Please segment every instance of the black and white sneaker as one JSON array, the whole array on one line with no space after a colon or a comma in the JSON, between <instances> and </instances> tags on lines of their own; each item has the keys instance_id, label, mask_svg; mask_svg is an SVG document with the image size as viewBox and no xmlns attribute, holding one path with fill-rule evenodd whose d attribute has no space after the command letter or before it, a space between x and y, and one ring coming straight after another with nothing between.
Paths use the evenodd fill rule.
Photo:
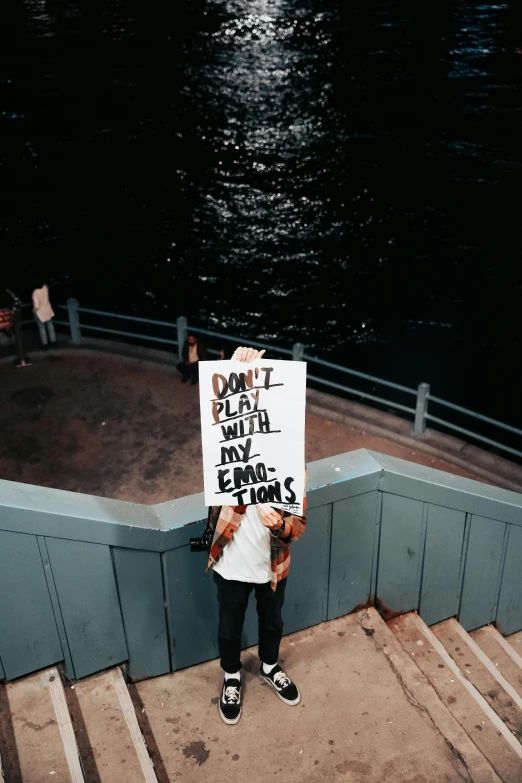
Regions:
<instances>
[{"instance_id":1,"label":"black and white sneaker","mask_svg":"<svg viewBox=\"0 0 522 783\"><path fill-rule=\"evenodd\" d=\"M237 724L241 716L241 683L239 679L224 679L222 692L219 704L219 710L222 720L227 724L232 725Z\"/></svg>"},{"instance_id":2,"label":"black and white sneaker","mask_svg":"<svg viewBox=\"0 0 522 783\"><path fill-rule=\"evenodd\" d=\"M286 673L284 673L279 665L276 665L269 674L264 673L262 665L260 672L263 679L270 683L282 701L289 705L296 705L301 701L301 696L298 688L291 680Z\"/></svg>"}]
</instances>

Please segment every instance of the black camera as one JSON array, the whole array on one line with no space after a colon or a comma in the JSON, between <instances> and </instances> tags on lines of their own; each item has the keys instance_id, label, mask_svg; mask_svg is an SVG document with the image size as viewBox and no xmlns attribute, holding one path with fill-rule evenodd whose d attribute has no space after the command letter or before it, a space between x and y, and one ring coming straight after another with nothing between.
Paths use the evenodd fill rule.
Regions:
<instances>
[{"instance_id":1,"label":"black camera","mask_svg":"<svg viewBox=\"0 0 522 783\"><path fill-rule=\"evenodd\" d=\"M211 548L214 532L210 523L211 511L211 507L209 507L207 523L204 533L200 538L190 538L190 548L191 552L205 552L209 553Z\"/></svg>"}]
</instances>

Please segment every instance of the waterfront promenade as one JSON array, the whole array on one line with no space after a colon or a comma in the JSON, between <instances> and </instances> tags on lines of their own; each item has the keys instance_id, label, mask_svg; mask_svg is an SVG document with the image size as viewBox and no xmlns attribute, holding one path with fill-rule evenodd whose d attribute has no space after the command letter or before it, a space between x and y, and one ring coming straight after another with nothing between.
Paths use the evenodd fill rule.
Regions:
<instances>
[{"instance_id":1,"label":"waterfront promenade","mask_svg":"<svg viewBox=\"0 0 522 783\"><path fill-rule=\"evenodd\" d=\"M4 479L143 503L152 504L199 492L203 490L198 389L182 383L174 368L174 358L163 352L144 351L103 341L91 341L80 349L62 347L47 353L31 350L32 367L16 370L11 360L0 361L0 476ZM522 468L448 436L428 434L423 440L411 436L411 423L380 411L313 391L309 394L306 422L306 460L311 461L361 448L365 448L475 479L522 491Z\"/></svg>"}]
</instances>

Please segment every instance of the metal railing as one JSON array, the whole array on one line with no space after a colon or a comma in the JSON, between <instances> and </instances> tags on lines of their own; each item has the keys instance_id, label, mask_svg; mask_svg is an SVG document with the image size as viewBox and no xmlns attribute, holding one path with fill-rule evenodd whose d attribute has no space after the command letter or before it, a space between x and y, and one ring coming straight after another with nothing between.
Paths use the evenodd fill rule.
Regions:
<instances>
[{"instance_id":1,"label":"metal railing","mask_svg":"<svg viewBox=\"0 0 522 783\"><path fill-rule=\"evenodd\" d=\"M425 434L428 420L432 422L520 458L522 458L522 451L429 413L427 404L431 402L470 417L518 437L522 437L522 430L492 418L447 401L431 394L429 384L421 383L414 389L365 373L344 367L305 353L305 346L301 343L294 343L291 349L249 339L248 343L257 348L264 348L278 354L289 356L294 360L303 360L325 368L395 390L401 393L415 397L415 405L408 405L316 375L308 374L308 379L320 385L413 415L413 434L420 436ZM188 334L188 323L184 316L177 317L176 323L81 307L75 299L69 299L66 305L58 305L59 309L68 310L68 321L55 320L56 325L69 326L72 342L77 345L82 344L82 332L89 331L120 336L136 340L143 340L177 347L178 361L182 361L182 349ZM151 327L168 328L173 337L167 337L106 327L80 321L80 313L100 317L146 324ZM245 342L245 338L191 326L189 331L216 339L232 342L237 345ZM210 354L219 355L219 349L209 348ZM22 325L34 322L23 320Z\"/></svg>"}]
</instances>

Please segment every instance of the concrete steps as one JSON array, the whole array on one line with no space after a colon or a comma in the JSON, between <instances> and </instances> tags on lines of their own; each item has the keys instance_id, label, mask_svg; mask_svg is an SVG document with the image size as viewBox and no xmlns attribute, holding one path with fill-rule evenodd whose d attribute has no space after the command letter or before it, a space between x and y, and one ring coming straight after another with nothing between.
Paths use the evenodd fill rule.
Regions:
<instances>
[{"instance_id":1,"label":"concrete steps","mask_svg":"<svg viewBox=\"0 0 522 783\"><path fill-rule=\"evenodd\" d=\"M7 783L106 783L157 783L157 779L141 733L129 692L119 668L85 679L73 685L63 685L57 668L52 668L8 684L0 695L0 744L4 778Z\"/></svg>"},{"instance_id":2,"label":"concrete steps","mask_svg":"<svg viewBox=\"0 0 522 783\"><path fill-rule=\"evenodd\" d=\"M51 668L6 685L2 698L2 755L6 782L41 783L45 781L63 781L67 783L83 783L84 779L73 729L66 703L63 686L57 668Z\"/></svg>"},{"instance_id":3,"label":"concrete steps","mask_svg":"<svg viewBox=\"0 0 522 783\"><path fill-rule=\"evenodd\" d=\"M522 779L522 746L513 732L513 722L518 713L518 707L504 689L503 684L477 654L476 646L455 619L428 628L416 613L410 613L393 619L387 623L405 650L427 678L439 697L504 783L520 783ZM507 718L509 725L502 718Z\"/></svg>"},{"instance_id":4,"label":"concrete steps","mask_svg":"<svg viewBox=\"0 0 522 783\"><path fill-rule=\"evenodd\" d=\"M510 640L504 640L492 626L467 634L454 619L428 628L415 612L384 622L376 610L370 608L284 638L280 655L285 667L302 689L302 702L293 708L283 704L260 677L256 648L245 651L243 659L244 706L242 720L235 726L227 726L219 719L217 701L223 675L217 661L127 686L119 667L74 683L63 684L55 667L0 687L0 762L6 783L175 783L202 783L213 779L236 783L283 780L293 783L341 780L371 783L431 783L522 783L522 662ZM273 752L280 743L285 753Z\"/></svg>"},{"instance_id":5,"label":"concrete steps","mask_svg":"<svg viewBox=\"0 0 522 783\"><path fill-rule=\"evenodd\" d=\"M85 745L95 760L99 783L113 783L121 777L128 783L156 783L156 776L141 733L131 699L120 669L118 668L76 683L74 688L84 726L78 728L86 733L88 741ZM85 768L92 758L85 758Z\"/></svg>"},{"instance_id":6,"label":"concrete steps","mask_svg":"<svg viewBox=\"0 0 522 783\"><path fill-rule=\"evenodd\" d=\"M516 692L518 696L522 699L522 656L515 651L507 641L492 625L489 625L471 632L469 636L494 665L499 673L503 676Z\"/></svg>"}]
</instances>

